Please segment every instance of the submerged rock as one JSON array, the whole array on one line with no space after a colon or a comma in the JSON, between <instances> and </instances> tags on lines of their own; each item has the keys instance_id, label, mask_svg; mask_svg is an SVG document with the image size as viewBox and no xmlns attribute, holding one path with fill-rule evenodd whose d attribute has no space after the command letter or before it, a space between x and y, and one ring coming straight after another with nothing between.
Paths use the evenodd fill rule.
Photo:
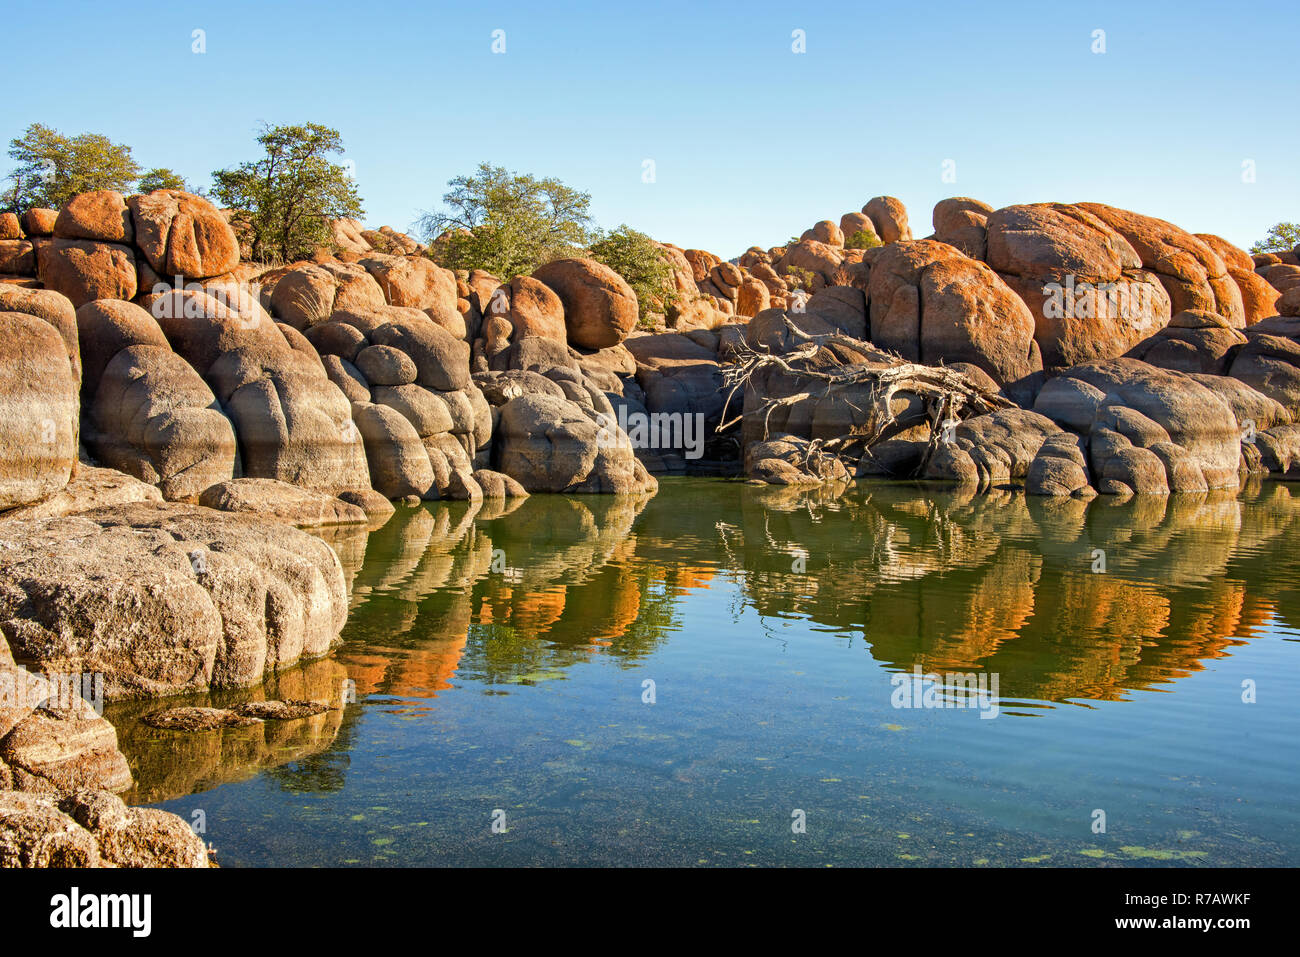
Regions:
<instances>
[{"instance_id":1,"label":"submerged rock","mask_svg":"<svg viewBox=\"0 0 1300 957\"><path fill-rule=\"evenodd\" d=\"M205 707L180 707L149 713L140 718L143 723L155 729L191 732L212 730L224 727L241 727L257 723L260 719L253 715L245 716L231 710Z\"/></svg>"}]
</instances>

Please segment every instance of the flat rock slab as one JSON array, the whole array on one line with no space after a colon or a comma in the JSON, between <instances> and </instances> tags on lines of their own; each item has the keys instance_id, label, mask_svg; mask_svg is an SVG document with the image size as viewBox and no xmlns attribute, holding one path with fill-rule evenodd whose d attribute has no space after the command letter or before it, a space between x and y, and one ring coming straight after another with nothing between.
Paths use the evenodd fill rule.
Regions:
<instances>
[{"instance_id":1,"label":"flat rock slab","mask_svg":"<svg viewBox=\"0 0 1300 957\"><path fill-rule=\"evenodd\" d=\"M43 501L11 510L4 514L4 519L33 519L58 517L105 506L149 501L160 502L164 499L158 488L114 469L89 466L81 463L78 471L63 489Z\"/></svg>"},{"instance_id":2,"label":"flat rock slab","mask_svg":"<svg viewBox=\"0 0 1300 957\"><path fill-rule=\"evenodd\" d=\"M301 527L341 524L367 524L369 519L364 508L331 495L272 479L260 478L239 478L219 483L208 488L200 495L199 502L202 506L225 512L238 512L254 514L263 518Z\"/></svg>"},{"instance_id":3,"label":"flat rock slab","mask_svg":"<svg viewBox=\"0 0 1300 957\"><path fill-rule=\"evenodd\" d=\"M106 507L54 519L0 521L0 625L18 662L33 670L62 674L102 674L106 700L140 698L254 685L269 673L301 660L325 656L336 643L348 611L344 573L336 553L322 539L284 524L173 503L137 503Z\"/></svg>"}]
</instances>

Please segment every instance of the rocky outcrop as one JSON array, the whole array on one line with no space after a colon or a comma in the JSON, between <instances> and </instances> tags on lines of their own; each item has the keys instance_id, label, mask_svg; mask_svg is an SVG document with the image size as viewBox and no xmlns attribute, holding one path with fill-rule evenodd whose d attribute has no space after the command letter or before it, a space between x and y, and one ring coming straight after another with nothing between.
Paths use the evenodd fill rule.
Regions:
<instances>
[{"instance_id":1,"label":"rocky outcrop","mask_svg":"<svg viewBox=\"0 0 1300 957\"><path fill-rule=\"evenodd\" d=\"M1085 438L1091 474L1098 492L1115 494L1162 493L1238 487L1242 430L1228 401L1188 374L1161 369L1127 357L1075 366L1045 384L1033 407L1062 427Z\"/></svg>"},{"instance_id":2,"label":"rocky outcrop","mask_svg":"<svg viewBox=\"0 0 1300 957\"><path fill-rule=\"evenodd\" d=\"M1060 427L1044 415L1021 409L1008 409L967 419L955 425L939 442L936 450L926 467L925 476L982 491L1010 484L1023 485L1032 463L1047 439L1061 432Z\"/></svg>"},{"instance_id":3,"label":"rocky outcrop","mask_svg":"<svg viewBox=\"0 0 1300 957\"><path fill-rule=\"evenodd\" d=\"M104 790L81 789L63 796L0 791L0 867L45 868L206 868L214 865L203 842L183 819L171 813L145 808L128 808L121 799Z\"/></svg>"},{"instance_id":4,"label":"rocky outcrop","mask_svg":"<svg viewBox=\"0 0 1300 957\"><path fill-rule=\"evenodd\" d=\"M1000 386L1010 385L1041 371L1043 363L1035 337L1035 322L1024 302L986 265L961 254L951 246L930 240L895 242L885 248L872 264L870 280L870 340L879 347L897 352L905 360L930 364L962 362L977 366L990 375Z\"/></svg>"},{"instance_id":5,"label":"rocky outcrop","mask_svg":"<svg viewBox=\"0 0 1300 957\"><path fill-rule=\"evenodd\" d=\"M528 492L593 492L627 494L653 492L658 484L633 453L631 442L607 411L603 421L570 400L549 395L533 394L511 399L500 407L497 451L498 469L515 480Z\"/></svg>"},{"instance_id":6,"label":"rocky outcrop","mask_svg":"<svg viewBox=\"0 0 1300 957\"><path fill-rule=\"evenodd\" d=\"M325 358L337 360L326 366L327 373L349 396L355 429L364 446L369 469L369 486L392 498L406 497L476 499L482 494L472 475L479 449L486 451L492 432L492 416L487 403L470 376L470 346L415 308L388 306L366 312L345 310L308 330L308 338Z\"/></svg>"},{"instance_id":7,"label":"rocky outcrop","mask_svg":"<svg viewBox=\"0 0 1300 957\"><path fill-rule=\"evenodd\" d=\"M989 214L986 225L987 262L1026 303L1037 327L1035 334L1045 367L1068 366L1091 360L1113 358L1165 326L1171 314L1169 296L1155 274L1143 271L1143 260L1124 236L1092 212L1067 204L1035 204L1002 208Z\"/></svg>"}]
</instances>

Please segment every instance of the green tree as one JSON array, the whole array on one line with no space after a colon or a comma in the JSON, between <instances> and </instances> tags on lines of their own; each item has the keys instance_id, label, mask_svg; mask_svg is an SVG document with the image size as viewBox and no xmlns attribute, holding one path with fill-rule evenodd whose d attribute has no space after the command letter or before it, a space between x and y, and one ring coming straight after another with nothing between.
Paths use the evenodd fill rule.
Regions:
<instances>
[{"instance_id":1,"label":"green tree","mask_svg":"<svg viewBox=\"0 0 1300 957\"><path fill-rule=\"evenodd\" d=\"M674 281L673 267L665 252L647 235L624 224L610 232L597 234L589 249L590 257L611 268L625 279L637 295L641 323L646 325L651 314L664 314L679 298Z\"/></svg>"},{"instance_id":2,"label":"green tree","mask_svg":"<svg viewBox=\"0 0 1300 957\"><path fill-rule=\"evenodd\" d=\"M1280 222L1273 225L1264 239L1255 243L1250 250L1254 254L1289 251L1300 243L1300 224L1292 222Z\"/></svg>"},{"instance_id":3,"label":"green tree","mask_svg":"<svg viewBox=\"0 0 1300 957\"><path fill-rule=\"evenodd\" d=\"M181 190L192 193L196 191L189 186L181 175L168 168L155 168L149 170L140 177L137 188L140 193L147 193L162 189L168 189Z\"/></svg>"},{"instance_id":4,"label":"green tree","mask_svg":"<svg viewBox=\"0 0 1300 957\"><path fill-rule=\"evenodd\" d=\"M449 180L450 191L443 196L444 210L425 213L417 225L430 245L430 253L441 265L455 269L484 269L504 280L530 272L546 262L576 254L586 246L591 220L589 213L590 195L572 188L554 178L536 179L481 162L475 174Z\"/></svg>"},{"instance_id":5,"label":"green tree","mask_svg":"<svg viewBox=\"0 0 1300 957\"><path fill-rule=\"evenodd\" d=\"M8 152L16 165L7 178L10 185L2 200L9 211L17 211L35 207L59 208L78 193L108 188L128 193L140 174L140 168L132 156L130 147L115 143L103 135L87 133L69 137L43 124L36 123L29 126L22 137L11 140Z\"/></svg>"},{"instance_id":6,"label":"green tree","mask_svg":"<svg viewBox=\"0 0 1300 957\"><path fill-rule=\"evenodd\" d=\"M312 122L303 125L264 127L257 140L264 150L264 156L233 169L213 171L214 195L218 202L232 210L231 224L251 245L253 258L260 261L290 261L310 256L317 248L333 246L330 219L361 216L363 212L361 200L346 166L330 158L344 153L339 131Z\"/></svg>"}]
</instances>

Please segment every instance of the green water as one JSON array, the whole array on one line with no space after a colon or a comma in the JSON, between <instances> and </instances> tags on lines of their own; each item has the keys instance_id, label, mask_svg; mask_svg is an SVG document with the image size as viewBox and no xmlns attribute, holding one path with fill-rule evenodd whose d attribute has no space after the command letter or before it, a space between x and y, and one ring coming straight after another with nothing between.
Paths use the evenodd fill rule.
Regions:
<instances>
[{"instance_id":1,"label":"green water","mask_svg":"<svg viewBox=\"0 0 1300 957\"><path fill-rule=\"evenodd\" d=\"M336 656L281 675L267 689L215 698L216 703L263 695L331 697L340 709L303 721L193 735L154 731L133 721L143 705L110 709L139 784L131 797L202 822L223 866L516 864L1110 866L1298 865L1300 820L1294 795L1300 731L1300 487L1268 483L1238 494L1061 504L1003 491L972 498L912 484L861 484L839 498L714 479L668 479L653 499L534 496L511 510L439 503L400 512L377 533L338 533L334 541L351 579L353 608ZM940 695L929 703L967 707L901 707L898 673L997 679L997 696ZM356 703L342 704L347 679L355 683Z\"/></svg>"}]
</instances>

